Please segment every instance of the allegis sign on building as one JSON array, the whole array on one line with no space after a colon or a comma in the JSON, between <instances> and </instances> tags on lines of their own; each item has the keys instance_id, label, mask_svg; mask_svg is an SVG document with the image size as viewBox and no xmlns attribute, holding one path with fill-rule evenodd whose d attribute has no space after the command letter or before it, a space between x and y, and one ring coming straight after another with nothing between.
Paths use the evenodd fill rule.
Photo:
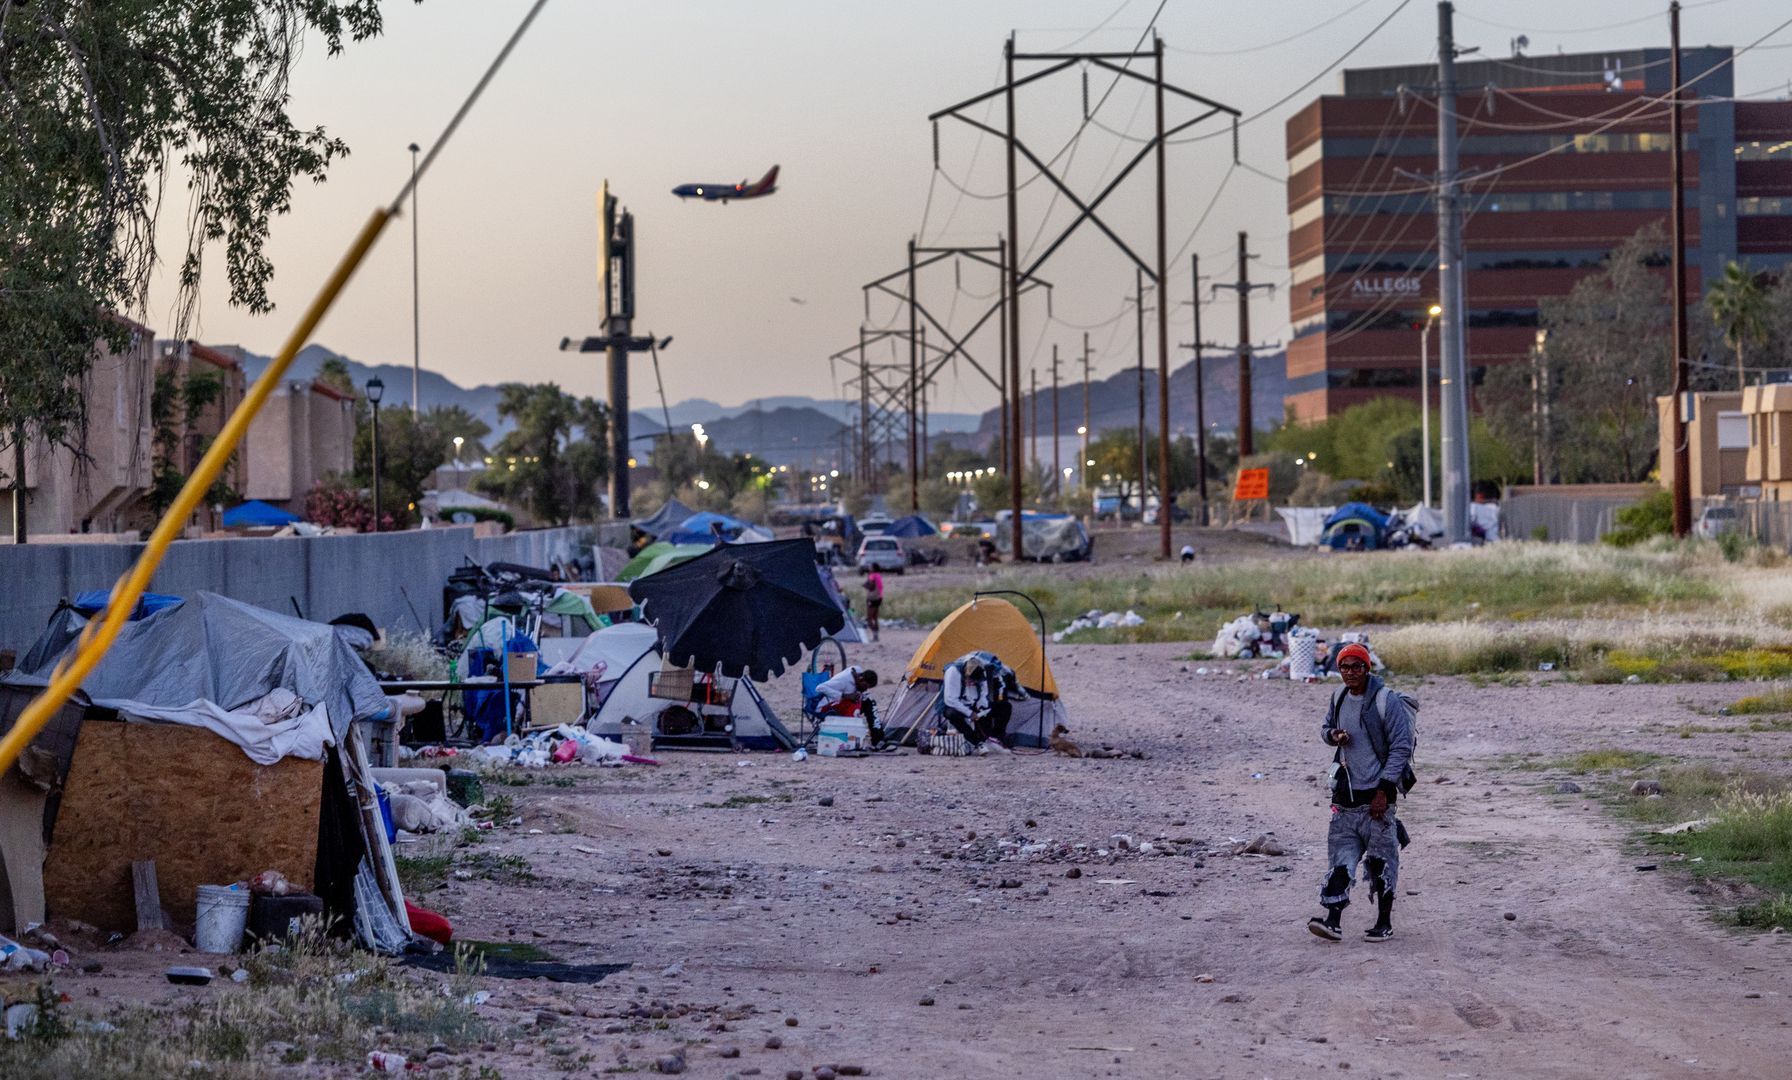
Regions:
<instances>
[{"instance_id":1,"label":"allegis sign on building","mask_svg":"<svg viewBox=\"0 0 1792 1080\"><path fill-rule=\"evenodd\" d=\"M1352 297L1370 298L1419 296L1421 289L1421 278L1382 274L1381 276L1355 278L1351 283L1350 293Z\"/></svg>"}]
</instances>

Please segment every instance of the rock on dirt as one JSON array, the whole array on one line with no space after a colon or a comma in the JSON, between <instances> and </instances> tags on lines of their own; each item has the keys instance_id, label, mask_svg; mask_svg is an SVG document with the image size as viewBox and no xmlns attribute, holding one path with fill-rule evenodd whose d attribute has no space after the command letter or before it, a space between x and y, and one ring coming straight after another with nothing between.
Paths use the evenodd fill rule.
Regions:
<instances>
[{"instance_id":1,"label":"rock on dirt","mask_svg":"<svg viewBox=\"0 0 1792 1080\"><path fill-rule=\"evenodd\" d=\"M1632 783L1628 792L1633 796L1663 795L1664 791L1663 786L1660 781L1651 779L1640 779Z\"/></svg>"}]
</instances>

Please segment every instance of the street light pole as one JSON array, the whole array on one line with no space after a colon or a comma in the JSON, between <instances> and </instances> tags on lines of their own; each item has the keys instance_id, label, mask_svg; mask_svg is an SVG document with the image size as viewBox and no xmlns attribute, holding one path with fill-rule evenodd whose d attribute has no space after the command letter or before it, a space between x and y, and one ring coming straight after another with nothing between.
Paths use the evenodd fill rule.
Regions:
<instances>
[{"instance_id":1,"label":"street light pole","mask_svg":"<svg viewBox=\"0 0 1792 1080\"><path fill-rule=\"evenodd\" d=\"M419 145L413 142L408 146L413 158L413 174L411 188L411 212L413 239L413 380L411 400L411 410L415 419L420 413L420 309L417 200L417 177Z\"/></svg>"},{"instance_id":2,"label":"street light pole","mask_svg":"<svg viewBox=\"0 0 1792 1080\"><path fill-rule=\"evenodd\" d=\"M371 456L371 481L373 518L372 531L378 533L381 529L380 472L379 454L380 444L379 424L380 404L384 387L382 380L376 376L369 379L365 385L366 395L371 407L372 429Z\"/></svg>"}]
</instances>

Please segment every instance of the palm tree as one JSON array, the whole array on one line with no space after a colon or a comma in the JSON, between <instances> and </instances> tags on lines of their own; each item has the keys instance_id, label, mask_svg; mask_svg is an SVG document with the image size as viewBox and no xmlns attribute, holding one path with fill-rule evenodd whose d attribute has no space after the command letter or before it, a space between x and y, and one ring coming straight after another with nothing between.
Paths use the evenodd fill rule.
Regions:
<instances>
[{"instance_id":1,"label":"palm tree","mask_svg":"<svg viewBox=\"0 0 1792 1080\"><path fill-rule=\"evenodd\" d=\"M1745 346L1762 343L1766 336L1766 298L1758 277L1732 260L1727 265L1721 278L1706 296L1706 306L1715 323L1723 332L1726 344L1736 352L1739 391L1746 385L1744 358Z\"/></svg>"}]
</instances>

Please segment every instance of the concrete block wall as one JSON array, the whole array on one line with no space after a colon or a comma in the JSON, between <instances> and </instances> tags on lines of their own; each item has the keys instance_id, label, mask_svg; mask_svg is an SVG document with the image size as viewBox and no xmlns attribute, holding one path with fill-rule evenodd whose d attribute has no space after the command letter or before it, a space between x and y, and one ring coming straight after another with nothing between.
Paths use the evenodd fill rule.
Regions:
<instances>
[{"instance_id":1,"label":"concrete block wall","mask_svg":"<svg viewBox=\"0 0 1792 1080\"><path fill-rule=\"evenodd\" d=\"M505 561L537 566L582 554L599 539L598 529L574 526L477 539L471 526L391 533L311 538L193 540L172 544L152 582L151 591L176 595L210 591L290 615L295 599L306 617L326 621L347 612L364 612L381 626L414 630L419 616L431 631L442 620L441 591L449 573L469 559L482 563ZM0 644L22 654L39 635L61 599L87 590L109 588L141 554L142 544L30 544L0 546Z\"/></svg>"}]
</instances>

